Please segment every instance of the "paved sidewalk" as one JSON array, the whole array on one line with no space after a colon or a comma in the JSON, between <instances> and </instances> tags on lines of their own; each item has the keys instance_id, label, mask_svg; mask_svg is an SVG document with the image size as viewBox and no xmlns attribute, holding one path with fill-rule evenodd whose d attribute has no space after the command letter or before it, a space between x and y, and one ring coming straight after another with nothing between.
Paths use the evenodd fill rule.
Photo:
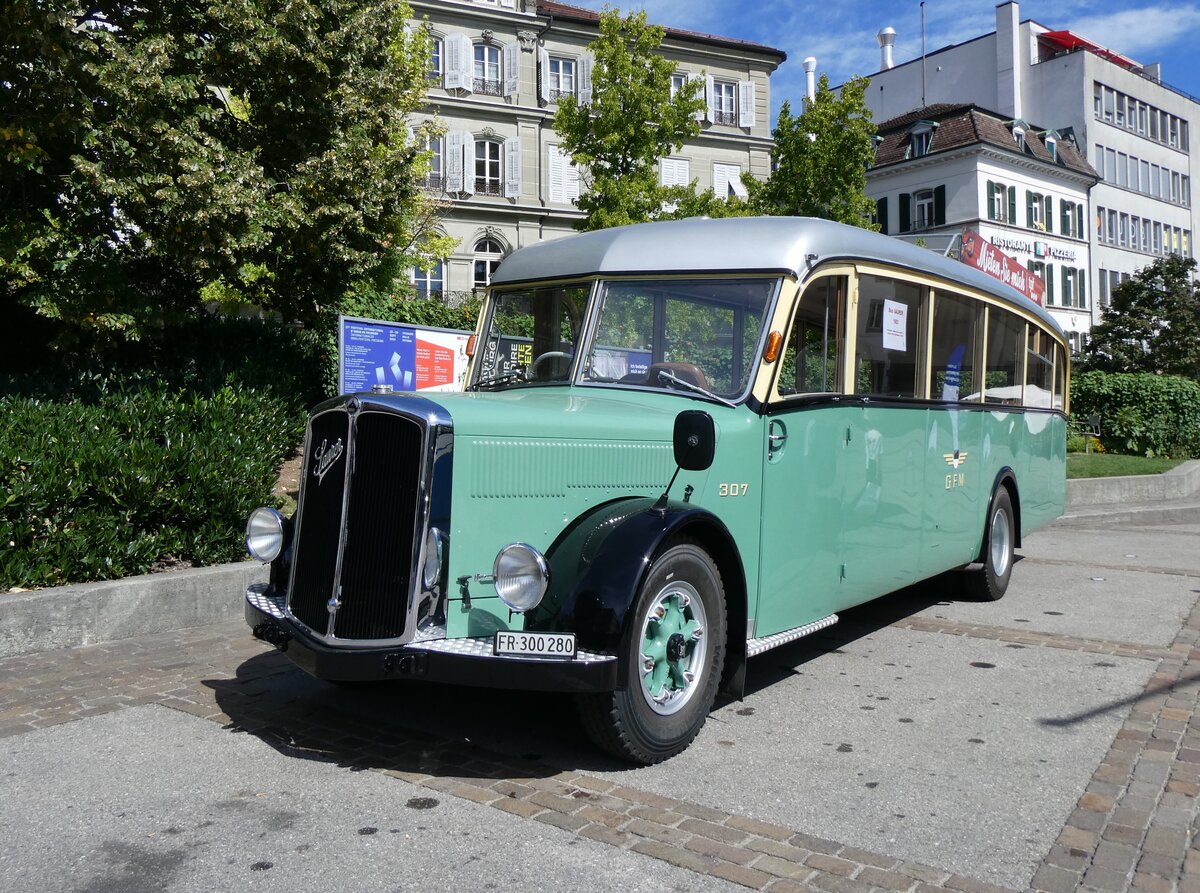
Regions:
<instances>
[{"instance_id":1,"label":"paved sidewalk","mask_svg":"<svg viewBox=\"0 0 1200 893\"><path fill-rule=\"evenodd\" d=\"M1027 809L1036 813L1039 783L1050 800L1072 790L1070 803L1046 838L1028 835L1040 855L1027 870L1014 855L1004 875L1050 893L1080 890L1200 893L1200 843L1194 844L1200 788L1200 607L1200 525L1149 530L1049 531L1030 540L1013 585L1026 587L993 606L946 601L943 584L923 586L855 610L825 635L752 666L755 683L745 702L717 710L693 750L654 770L629 770L597 759L559 710L563 700L521 701L453 688L343 690L308 678L236 622L0 660L0 764L14 768L81 736L110 734L111 719L132 707L159 749L184 733L159 719L163 707L209 721L221 737L243 732L273 748L275 769L316 759L349 774L365 770L393 783L410 803L409 786L469 807L471 824L493 810L521 820L491 848L557 849L574 839L612 849L613 869L658 864L753 890L921 893L997 893L1025 885L988 883L979 856L961 860L948 850L943 858L916 837L878 837L878 845L854 845L856 810L804 819L787 801L818 789L803 774L850 746L817 729L812 740L750 725L742 740L732 721L750 722L756 708L778 726L789 709L816 722L871 718L876 739L916 725L886 727L877 708L830 704L795 702L808 674L813 696L870 670L881 685L903 669L889 654L912 648L948 676L964 665L959 642L993 650L970 667L993 668L1004 648L1033 673L1053 671L1082 685L1087 666L1140 680L1127 696L1079 694L1077 712L1031 725L1031 734L1072 735L1100 758L1079 757L1080 784L1039 776L1004 755L1024 753L1022 741L1001 742L988 764L983 740L946 751L945 760L961 760L960 775L1001 808L1006 788L1028 787ZM37 807L15 769L0 772L0 832L9 838ZM947 847L983 844L1004 830L975 805ZM967 704L1003 696L983 672L967 669L962 680L945 678ZM95 857L85 840L65 825L55 837L56 858L66 866ZM574 889L562 875L545 876L507 863L496 871L509 884ZM1124 624L1119 605L1130 604L1147 614L1142 597L1164 606L1143 626ZM16 851L0 858L0 879L34 876ZM723 767L745 798L728 801L708 793ZM752 796L755 780L773 785L783 807ZM838 779L833 789L849 800L868 791ZM931 728L925 747L959 730ZM538 719L520 711L530 703L550 708ZM1075 604L1115 613L1104 623ZM663 878L664 887L695 887L685 879ZM1039 618L1027 607L1043 587ZM899 757L885 751L880 767ZM854 656L854 668L836 661Z\"/></svg>"}]
</instances>

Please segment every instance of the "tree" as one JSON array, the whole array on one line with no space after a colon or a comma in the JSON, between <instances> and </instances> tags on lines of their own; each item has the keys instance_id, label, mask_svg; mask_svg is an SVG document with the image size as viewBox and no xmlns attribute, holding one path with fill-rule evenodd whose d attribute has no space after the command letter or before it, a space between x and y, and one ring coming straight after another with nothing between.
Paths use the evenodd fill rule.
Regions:
<instances>
[{"instance_id":1,"label":"tree","mask_svg":"<svg viewBox=\"0 0 1200 893\"><path fill-rule=\"evenodd\" d=\"M1112 372L1146 372L1181 375L1200 381L1200 283L1192 277L1197 265L1194 259L1172 255L1156 259L1113 290L1111 304L1091 331L1089 341L1084 349L1083 365L1090 369Z\"/></svg>"},{"instance_id":2,"label":"tree","mask_svg":"<svg viewBox=\"0 0 1200 893\"><path fill-rule=\"evenodd\" d=\"M562 139L562 147L580 167L585 187L577 204L588 215L575 226L583 231L656 219L664 215L664 205L682 197L688 190L660 185L657 170L658 159L674 152L700 132L698 114L705 108L698 81L687 81L672 97L671 78L676 65L657 53L665 34L664 28L647 24L645 11L622 18L617 9L601 12L599 37L588 46L594 58L591 101L568 95L560 98L553 125Z\"/></svg>"},{"instance_id":3,"label":"tree","mask_svg":"<svg viewBox=\"0 0 1200 893\"><path fill-rule=\"evenodd\" d=\"M71 0L17 0L7 6L0 48L0 154L0 199L7 211L0 220L0 293L48 317L82 328L137 336L173 318L191 315L207 300L236 298L311 324L330 313L353 285L393 275L408 255L422 261L429 235L427 200L415 184L422 160L407 132L404 119L423 99L428 66L428 38L403 28L409 9L401 0L165 0L149 4L103 0L81 7Z\"/></svg>"},{"instance_id":4,"label":"tree","mask_svg":"<svg viewBox=\"0 0 1200 893\"><path fill-rule=\"evenodd\" d=\"M874 160L874 126L864 100L868 79L855 78L843 86L839 97L830 89L827 75L821 74L813 101L808 102L800 115L794 116L787 100L783 103L773 137L775 141L775 168L766 182L748 182L751 206L761 214L812 216L824 218L877 230L870 221L875 205L865 194L865 172Z\"/></svg>"}]
</instances>

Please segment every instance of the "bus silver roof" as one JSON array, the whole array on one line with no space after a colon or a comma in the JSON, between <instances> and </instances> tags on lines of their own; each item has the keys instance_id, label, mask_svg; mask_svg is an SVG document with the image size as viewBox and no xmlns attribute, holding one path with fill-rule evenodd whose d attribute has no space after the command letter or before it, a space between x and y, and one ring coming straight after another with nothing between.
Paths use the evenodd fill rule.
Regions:
<instances>
[{"instance_id":1,"label":"bus silver roof","mask_svg":"<svg viewBox=\"0 0 1200 893\"><path fill-rule=\"evenodd\" d=\"M815 218L781 217L738 217L717 219L693 218L604 229L521 248L503 261L491 278L493 285L594 275L655 274L780 273L803 280L813 265L833 260L873 261L930 274L984 291L1039 318L1061 336L1063 330L1047 311L1011 287L967 265L903 241L855 227Z\"/></svg>"}]
</instances>

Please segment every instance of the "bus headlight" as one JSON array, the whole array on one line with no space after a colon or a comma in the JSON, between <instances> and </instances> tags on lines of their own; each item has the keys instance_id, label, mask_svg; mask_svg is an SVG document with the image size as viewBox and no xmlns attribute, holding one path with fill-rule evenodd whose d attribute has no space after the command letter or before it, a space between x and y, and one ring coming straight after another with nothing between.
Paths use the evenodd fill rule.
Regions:
<instances>
[{"instance_id":1,"label":"bus headlight","mask_svg":"<svg viewBox=\"0 0 1200 893\"><path fill-rule=\"evenodd\" d=\"M505 605L517 612L527 612L539 604L547 589L549 578L549 568L542 554L531 546L523 543L514 543L505 547L497 554L493 568L494 584L498 595Z\"/></svg>"},{"instance_id":2,"label":"bus headlight","mask_svg":"<svg viewBox=\"0 0 1200 893\"><path fill-rule=\"evenodd\" d=\"M427 535L425 545L422 582L426 591L432 591L440 579L443 559L443 535L437 528L431 527Z\"/></svg>"},{"instance_id":3,"label":"bus headlight","mask_svg":"<svg viewBox=\"0 0 1200 893\"><path fill-rule=\"evenodd\" d=\"M245 542L248 553L255 559L265 563L273 562L284 549L286 538L286 520L277 510L267 507L258 507L250 514L246 527Z\"/></svg>"}]
</instances>

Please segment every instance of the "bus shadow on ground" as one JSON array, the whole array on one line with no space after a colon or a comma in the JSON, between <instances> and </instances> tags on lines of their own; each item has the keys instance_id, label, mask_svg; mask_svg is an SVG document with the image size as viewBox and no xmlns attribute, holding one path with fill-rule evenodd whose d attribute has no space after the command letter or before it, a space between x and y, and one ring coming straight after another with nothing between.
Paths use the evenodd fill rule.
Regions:
<instances>
[{"instance_id":1,"label":"bus shadow on ground","mask_svg":"<svg viewBox=\"0 0 1200 893\"><path fill-rule=\"evenodd\" d=\"M235 679L204 679L229 721L229 731L254 735L285 756L327 762L353 769L387 769L428 775L486 779L547 777L564 768L601 772L629 769L629 765L599 752L583 731L570 695L406 681L335 684L309 677L280 653L269 650L239 664ZM793 675L798 667L923 610L962 597L958 582L944 574L840 613L839 624L749 660L744 694L746 698ZM720 696L713 710L732 704L733 698Z\"/></svg>"}]
</instances>

